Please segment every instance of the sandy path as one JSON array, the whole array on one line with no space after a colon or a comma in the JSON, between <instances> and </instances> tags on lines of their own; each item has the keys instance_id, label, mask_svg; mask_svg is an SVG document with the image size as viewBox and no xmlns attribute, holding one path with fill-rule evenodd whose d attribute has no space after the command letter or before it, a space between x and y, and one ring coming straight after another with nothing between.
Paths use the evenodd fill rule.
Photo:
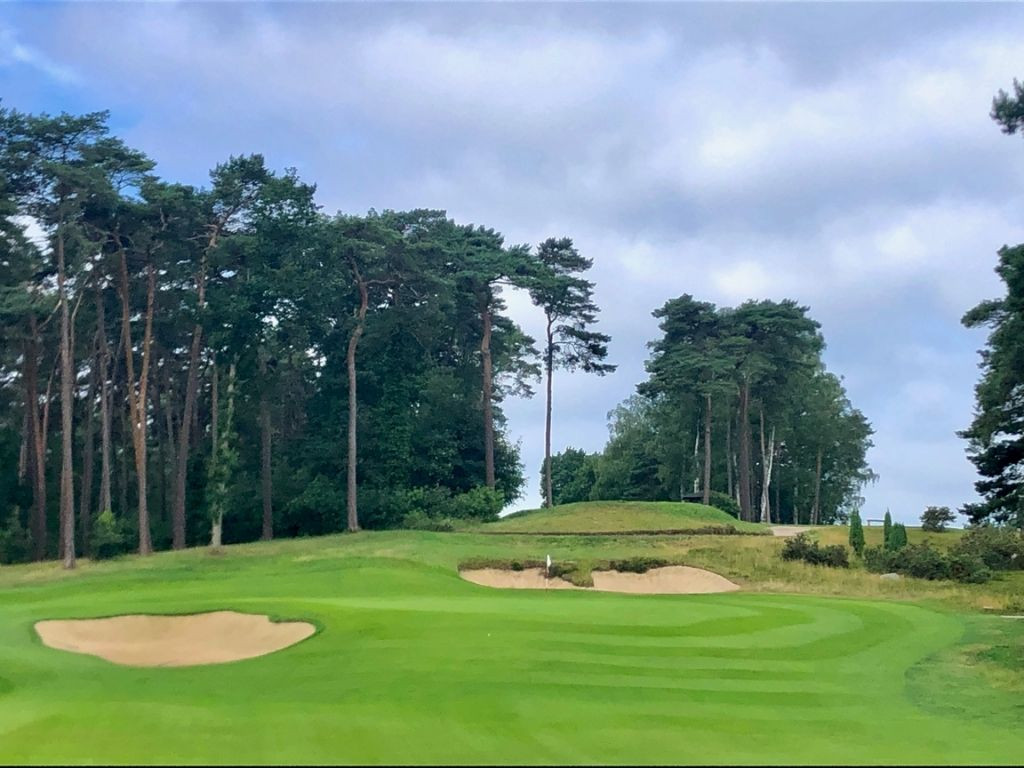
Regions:
<instances>
[{"instance_id":1,"label":"sandy path","mask_svg":"<svg viewBox=\"0 0 1024 768\"><path fill-rule=\"evenodd\" d=\"M272 622L265 616L223 611L183 616L131 615L100 619L39 621L34 627L45 645L56 649L97 656L118 664L143 667L172 667L222 663L257 657L283 649L311 636L316 628L307 622Z\"/></svg>"},{"instance_id":2,"label":"sandy path","mask_svg":"<svg viewBox=\"0 0 1024 768\"><path fill-rule=\"evenodd\" d=\"M735 591L740 586L713 572L687 566L669 566L650 570L644 573L626 573L614 571L593 571L594 591L603 591L636 594L696 594ZM521 571L494 569L467 570L460 573L463 578L479 585L498 588L525 589L584 589L559 578L545 580L543 569L535 568Z\"/></svg>"},{"instance_id":3,"label":"sandy path","mask_svg":"<svg viewBox=\"0 0 1024 768\"><path fill-rule=\"evenodd\" d=\"M777 537L790 537L795 536L804 531L809 530L806 526L788 525L777 525L770 527L772 534Z\"/></svg>"}]
</instances>

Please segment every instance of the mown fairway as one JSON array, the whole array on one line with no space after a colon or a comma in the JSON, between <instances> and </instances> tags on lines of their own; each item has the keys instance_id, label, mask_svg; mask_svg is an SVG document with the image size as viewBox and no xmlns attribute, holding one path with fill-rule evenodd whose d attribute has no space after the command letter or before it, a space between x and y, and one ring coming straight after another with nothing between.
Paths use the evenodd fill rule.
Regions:
<instances>
[{"instance_id":1,"label":"mown fairway","mask_svg":"<svg viewBox=\"0 0 1024 768\"><path fill-rule=\"evenodd\" d=\"M504 537L393 532L229 548L221 557L195 551L89 567L67 577L51 566L0 569L0 760L7 762L369 762L516 762L1018 763L1024 751L1018 677L995 687L984 663L965 668L962 657L979 639L1015 654L1024 636L1024 622L960 615L906 603L761 594L655 597L566 592L505 592L469 585L456 575L455 564L468 553L537 550L536 542ZM302 644L264 658L218 666L171 669L135 669L45 648L31 627L40 618L88 617L133 612L194 612L221 608L313 620L322 630Z\"/></svg>"}]
</instances>

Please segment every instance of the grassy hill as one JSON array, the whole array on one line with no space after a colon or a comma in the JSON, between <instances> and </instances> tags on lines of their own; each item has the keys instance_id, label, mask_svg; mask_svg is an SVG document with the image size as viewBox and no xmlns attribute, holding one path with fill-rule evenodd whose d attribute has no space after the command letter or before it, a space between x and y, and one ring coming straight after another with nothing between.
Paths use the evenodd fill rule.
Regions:
<instances>
[{"instance_id":1,"label":"grassy hill","mask_svg":"<svg viewBox=\"0 0 1024 768\"><path fill-rule=\"evenodd\" d=\"M700 504L681 502L594 501L562 505L547 509L521 511L482 527L481 531L531 533L610 533L652 531L689 531L729 526L739 531L754 533L767 532L765 526L739 521L721 510Z\"/></svg>"},{"instance_id":2,"label":"grassy hill","mask_svg":"<svg viewBox=\"0 0 1024 768\"><path fill-rule=\"evenodd\" d=\"M91 565L67 574L53 564L0 567L0 762L231 763L881 763L1018 763L1024 747L1018 712L1023 675L1016 655L985 650L1020 648L1024 623L952 610L957 595L991 599L992 590L1019 591L1023 583L971 585L888 583L854 569L842 574L778 560L779 539L755 536L553 538L404 532L346 535L228 547L216 557L200 549ZM44 647L31 629L37 620L134 613L185 613L229 609L314 622L320 632L296 646L262 658L208 667L135 669ZM517 592L484 588L460 580L455 566L466 556L541 556L548 551L554 558L627 556L649 553L677 556L739 580L748 592L697 596L638 596L582 592ZM757 590L877 595L882 600L765 593Z\"/></svg>"}]
</instances>

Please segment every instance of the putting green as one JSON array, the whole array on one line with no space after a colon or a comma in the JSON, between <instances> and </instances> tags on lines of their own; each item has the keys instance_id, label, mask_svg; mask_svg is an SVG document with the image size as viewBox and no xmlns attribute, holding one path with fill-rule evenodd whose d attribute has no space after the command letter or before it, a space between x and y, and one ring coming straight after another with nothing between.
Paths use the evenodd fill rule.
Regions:
<instances>
[{"instance_id":1,"label":"putting green","mask_svg":"<svg viewBox=\"0 0 1024 768\"><path fill-rule=\"evenodd\" d=\"M637 596L569 591L527 592L486 589L460 580L453 566L461 552L495 538L392 533L243 547L216 558L192 551L88 569L65 579L25 570L27 576L0 580L0 762L196 763L200 762L517 763L1017 763L1024 751L1018 698L969 670L950 678L942 669L969 630L997 626L999 618L960 616L905 603L740 593L692 596ZM36 620L134 613L184 613L225 609L312 621L321 631L303 643L262 658L206 667L132 668L45 647L32 630ZM1008 630L1019 644L1023 621Z\"/></svg>"}]
</instances>

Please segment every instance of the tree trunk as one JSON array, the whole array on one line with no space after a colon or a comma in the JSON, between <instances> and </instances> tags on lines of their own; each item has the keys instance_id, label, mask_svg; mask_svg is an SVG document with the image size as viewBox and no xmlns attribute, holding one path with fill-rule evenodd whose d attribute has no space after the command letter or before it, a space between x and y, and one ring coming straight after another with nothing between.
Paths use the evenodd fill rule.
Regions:
<instances>
[{"instance_id":1,"label":"tree trunk","mask_svg":"<svg viewBox=\"0 0 1024 768\"><path fill-rule=\"evenodd\" d=\"M97 280L97 328L100 359L100 376L101 468L99 505L98 511L102 512L112 508L111 493L111 389L108 375L110 371L110 351L106 336L105 319L105 310L100 283Z\"/></svg>"},{"instance_id":2,"label":"tree trunk","mask_svg":"<svg viewBox=\"0 0 1024 768\"><path fill-rule=\"evenodd\" d=\"M267 375L265 358L262 354L259 361L262 377L259 409L261 436L261 468L262 510L263 514L261 540L269 540L273 539L273 514L272 497L273 493L272 476L272 445L271 418L269 406L266 395L266 379Z\"/></svg>"},{"instance_id":3,"label":"tree trunk","mask_svg":"<svg viewBox=\"0 0 1024 768\"><path fill-rule=\"evenodd\" d=\"M822 471L823 449L819 448L817 453L816 460L814 495L811 513L811 524L815 525L819 524L820 510L820 498Z\"/></svg>"},{"instance_id":4,"label":"tree trunk","mask_svg":"<svg viewBox=\"0 0 1024 768\"><path fill-rule=\"evenodd\" d=\"M189 362L184 403L181 419L175 476L174 498L172 510L172 549L181 549L185 547L186 533L186 516L185 512L188 464L191 445L191 432L196 415L196 405L202 336L202 325L198 322L194 325L190 347ZM195 277L197 296L197 306L200 313L205 307L205 299L207 260L209 251L216 246L219 230L215 229L202 256L199 268Z\"/></svg>"},{"instance_id":5,"label":"tree trunk","mask_svg":"<svg viewBox=\"0 0 1024 768\"><path fill-rule=\"evenodd\" d=\"M152 554L152 546L148 506L147 481L147 390L155 296L155 270L151 262L147 267L147 303L144 335L141 352L142 359L140 375L137 385L134 372L134 356L130 325L131 316L126 252L122 249L120 257L122 319L122 335L124 339L126 387L128 397L132 439L134 450L138 500L139 554L146 555Z\"/></svg>"},{"instance_id":6,"label":"tree trunk","mask_svg":"<svg viewBox=\"0 0 1024 768\"><path fill-rule=\"evenodd\" d=\"M693 479L692 488L692 493L696 494L700 487L700 480L701 474L698 465L698 460L701 434L700 433L700 418L695 429L695 433L692 464Z\"/></svg>"},{"instance_id":7,"label":"tree trunk","mask_svg":"<svg viewBox=\"0 0 1024 768\"><path fill-rule=\"evenodd\" d=\"M760 410L760 438L762 473L762 483L760 501L760 522L768 524L772 523L770 501L770 488L775 450L775 427L771 428L769 441L765 443L765 427L763 406Z\"/></svg>"},{"instance_id":8,"label":"tree trunk","mask_svg":"<svg viewBox=\"0 0 1024 768\"><path fill-rule=\"evenodd\" d=\"M750 388L749 379L745 378L741 388L738 425L740 441L739 462L739 487L741 512L744 520L753 521L752 509L751 480L751 440L749 420L749 408Z\"/></svg>"},{"instance_id":9,"label":"tree trunk","mask_svg":"<svg viewBox=\"0 0 1024 768\"><path fill-rule=\"evenodd\" d=\"M89 555L89 546L91 515L91 500L93 484L94 446L95 421L94 414L94 403L98 386L97 380L99 361L99 350L97 349L92 362L90 373L90 382L85 405L85 411L86 427L84 439L83 458L79 510L79 521L80 527L79 536L82 546L82 552L85 557Z\"/></svg>"},{"instance_id":10,"label":"tree trunk","mask_svg":"<svg viewBox=\"0 0 1024 768\"><path fill-rule=\"evenodd\" d=\"M231 439L235 397L236 363L232 362L229 367L227 391L227 404L225 422L222 430L217 430L218 442L214 443L211 461L219 463L225 460L227 455L226 450ZM225 509L225 501L227 489L227 474L223 468L218 468L215 477L216 486L213 490L214 506L211 530L211 549L218 550L222 544L223 521Z\"/></svg>"},{"instance_id":11,"label":"tree trunk","mask_svg":"<svg viewBox=\"0 0 1024 768\"><path fill-rule=\"evenodd\" d=\"M360 275L356 265L352 262L352 268L357 281L360 295L360 304L357 312L356 323L350 336L346 356L348 379L348 423L347 430L348 444L347 467L347 528L351 533L360 530L358 518L357 499L357 432L358 412L356 358L357 347L364 330L368 301L367 285Z\"/></svg>"},{"instance_id":12,"label":"tree trunk","mask_svg":"<svg viewBox=\"0 0 1024 768\"><path fill-rule=\"evenodd\" d=\"M61 355L61 410L62 432L62 465L60 499L60 530L64 569L72 569L76 567L75 547L73 458L73 363L70 339L70 317L66 281L65 246L62 225L58 224L56 243L58 266L58 295L61 317L60 343Z\"/></svg>"},{"instance_id":13,"label":"tree trunk","mask_svg":"<svg viewBox=\"0 0 1024 768\"><path fill-rule=\"evenodd\" d=\"M494 488L496 483L495 470L493 414L492 404L493 386L493 376L491 352L492 317L489 303L481 308L482 335L480 348L482 360L482 403L484 427L485 481L488 488Z\"/></svg>"},{"instance_id":14,"label":"tree trunk","mask_svg":"<svg viewBox=\"0 0 1024 768\"><path fill-rule=\"evenodd\" d=\"M711 449L712 431L712 399L711 394L705 394L705 401L704 450L703 502L707 506L710 502L712 457Z\"/></svg>"},{"instance_id":15,"label":"tree trunk","mask_svg":"<svg viewBox=\"0 0 1024 768\"><path fill-rule=\"evenodd\" d=\"M799 500L799 484L796 473L794 471L793 484L793 505L792 516L794 524L799 525L800 523L798 498Z\"/></svg>"},{"instance_id":16,"label":"tree trunk","mask_svg":"<svg viewBox=\"0 0 1024 768\"><path fill-rule=\"evenodd\" d=\"M547 321L546 333L547 345L545 358L546 378L546 404L544 478L545 488L545 506L549 508L553 506L551 455L552 400L552 385L554 350L552 326L553 320L549 314Z\"/></svg>"},{"instance_id":17,"label":"tree trunk","mask_svg":"<svg viewBox=\"0 0 1024 768\"><path fill-rule=\"evenodd\" d=\"M734 484L733 467L734 459L731 445L732 423L731 415L727 420L726 445L726 460L727 482L727 491L730 498L734 498Z\"/></svg>"},{"instance_id":18,"label":"tree trunk","mask_svg":"<svg viewBox=\"0 0 1024 768\"><path fill-rule=\"evenodd\" d=\"M45 459L46 435L40 418L38 381L39 335L38 325L34 314L29 314L29 335L26 341L24 355L25 404L30 439L29 464L32 479L33 497L33 507L30 525L33 544L33 559L37 561L45 559L47 550Z\"/></svg>"},{"instance_id":19,"label":"tree trunk","mask_svg":"<svg viewBox=\"0 0 1024 768\"><path fill-rule=\"evenodd\" d=\"M774 496L775 494L774 507L776 519L780 524L782 521L781 504L780 500L781 494L781 465L777 460L775 463L775 473Z\"/></svg>"}]
</instances>

